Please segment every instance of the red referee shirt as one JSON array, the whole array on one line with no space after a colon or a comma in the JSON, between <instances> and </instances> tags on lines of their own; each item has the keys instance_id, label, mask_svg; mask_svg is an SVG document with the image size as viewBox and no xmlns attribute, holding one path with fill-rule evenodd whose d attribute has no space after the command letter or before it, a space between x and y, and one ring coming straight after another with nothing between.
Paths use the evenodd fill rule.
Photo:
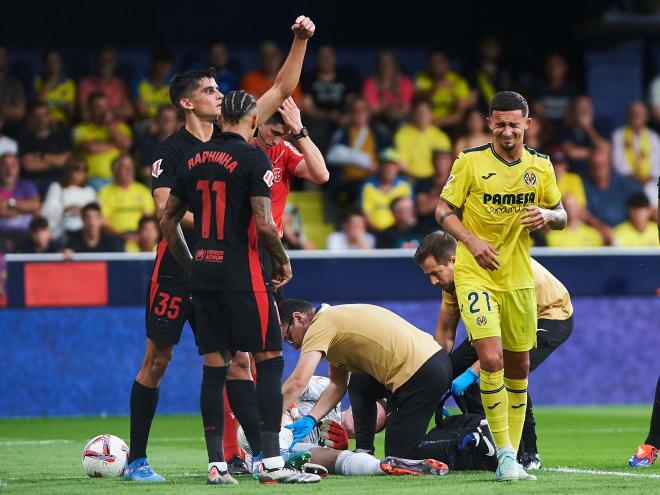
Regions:
<instances>
[{"instance_id":1,"label":"red referee shirt","mask_svg":"<svg viewBox=\"0 0 660 495\"><path fill-rule=\"evenodd\" d=\"M279 145L273 146L265 151L271 162L273 168L274 180L271 190L272 212L273 217L281 237L283 236L282 219L285 208L292 176L295 176L296 167L304 158L301 152L286 140L282 139Z\"/></svg>"}]
</instances>

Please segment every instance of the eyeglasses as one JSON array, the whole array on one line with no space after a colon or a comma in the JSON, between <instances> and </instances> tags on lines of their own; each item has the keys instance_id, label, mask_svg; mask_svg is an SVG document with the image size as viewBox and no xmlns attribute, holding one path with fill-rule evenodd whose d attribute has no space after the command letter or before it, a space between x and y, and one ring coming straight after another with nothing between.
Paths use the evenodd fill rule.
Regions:
<instances>
[{"instance_id":1,"label":"eyeglasses","mask_svg":"<svg viewBox=\"0 0 660 495\"><path fill-rule=\"evenodd\" d=\"M292 315L288 323L286 331L283 336L283 340L288 344L293 346L293 341L290 336L289 333L292 323L293 325L294 320L294 316Z\"/></svg>"}]
</instances>

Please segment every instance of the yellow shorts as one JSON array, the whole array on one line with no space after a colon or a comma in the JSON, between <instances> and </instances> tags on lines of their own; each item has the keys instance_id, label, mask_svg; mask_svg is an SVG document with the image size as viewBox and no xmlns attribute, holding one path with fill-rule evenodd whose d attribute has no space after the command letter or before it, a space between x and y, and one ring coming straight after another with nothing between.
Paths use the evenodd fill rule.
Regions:
<instances>
[{"instance_id":1,"label":"yellow shorts","mask_svg":"<svg viewBox=\"0 0 660 495\"><path fill-rule=\"evenodd\" d=\"M516 352L528 351L536 346L536 325L537 321L535 289L531 288L508 291L493 291L467 285L469 286L456 286L456 293L462 319L466 327L470 341L476 340L488 337L501 337L503 349Z\"/></svg>"}]
</instances>

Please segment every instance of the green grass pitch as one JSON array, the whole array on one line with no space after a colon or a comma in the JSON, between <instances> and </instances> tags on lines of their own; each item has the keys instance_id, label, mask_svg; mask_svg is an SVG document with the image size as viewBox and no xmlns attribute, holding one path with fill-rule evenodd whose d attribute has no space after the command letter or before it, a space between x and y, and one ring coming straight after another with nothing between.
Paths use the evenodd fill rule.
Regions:
<instances>
[{"instance_id":1,"label":"green grass pitch","mask_svg":"<svg viewBox=\"0 0 660 495\"><path fill-rule=\"evenodd\" d=\"M394 477L329 477L318 485L298 486L261 486L255 481L241 477L238 486L206 486L206 461L199 416L195 415L176 416L158 415L152 429L149 451L151 465L169 481L165 484L140 485L116 479L93 479L85 477L81 464L81 451L85 442L96 434L112 433L128 441L128 417L89 418L17 419L0 420L0 493L41 494L168 494L172 493L207 494L215 491L236 494L269 493L352 493L385 495L406 493L423 494L475 494L528 493L558 494L569 493L660 493L660 463L648 469L631 470L627 465L627 460L634 449L647 435L651 406L537 408L539 445L545 470L538 472L538 481L501 484L493 482L493 473L452 473L440 478ZM382 456L382 435L378 446Z\"/></svg>"}]
</instances>

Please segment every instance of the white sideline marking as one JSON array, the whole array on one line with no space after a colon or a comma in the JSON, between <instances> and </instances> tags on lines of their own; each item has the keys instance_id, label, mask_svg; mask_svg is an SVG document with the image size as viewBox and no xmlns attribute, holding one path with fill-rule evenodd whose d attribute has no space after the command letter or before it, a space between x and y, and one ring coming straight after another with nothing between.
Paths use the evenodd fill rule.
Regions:
<instances>
[{"instance_id":1,"label":"white sideline marking","mask_svg":"<svg viewBox=\"0 0 660 495\"><path fill-rule=\"evenodd\" d=\"M586 469L580 469L565 467L559 467L557 468L543 468L542 471L547 471L574 474L581 474L598 475L620 477L629 477L652 478L660 478L660 474L646 473L621 472L615 471L605 471Z\"/></svg>"},{"instance_id":2,"label":"white sideline marking","mask_svg":"<svg viewBox=\"0 0 660 495\"><path fill-rule=\"evenodd\" d=\"M543 430L543 434L568 434L566 433L575 434L608 433L629 433L633 432L646 431L645 427L635 428L630 427L624 428L613 428L564 428Z\"/></svg>"},{"instance_id":3,"label":"white sideline marking","mask_svg":"<svg viewBox=\"0 0 660 495\"><path fill-rule=\"evenodd\" d=\"M56 439L50 439L46 440L18 440L4 441L0 441L0 446L10 446L33 445L38 445L59 444L74 443L74 440Z\"/></svg>"}]
</instances>

